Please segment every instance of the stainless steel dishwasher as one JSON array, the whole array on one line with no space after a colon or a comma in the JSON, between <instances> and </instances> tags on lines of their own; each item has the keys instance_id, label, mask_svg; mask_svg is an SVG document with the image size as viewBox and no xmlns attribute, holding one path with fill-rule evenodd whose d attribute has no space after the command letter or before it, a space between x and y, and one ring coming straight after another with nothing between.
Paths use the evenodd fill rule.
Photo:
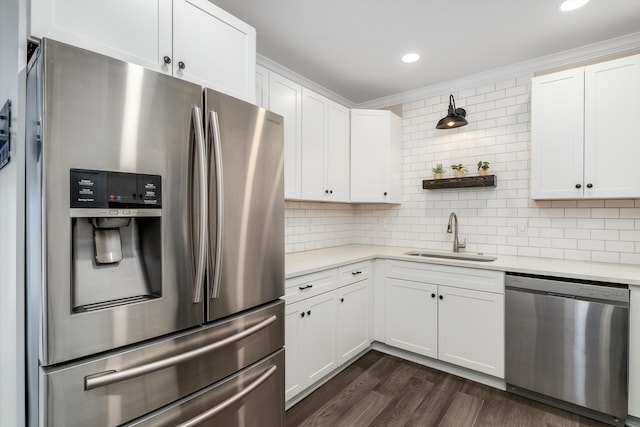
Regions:
<instances>
[{"instance_id":1,"label":"stainless steel dishwasher","mask_svg":"<svg viewBox=\"0 0 640 427\"><path fill-rule=\"evenodd\" d=\"M627 285L511 273L507 273L505 298L506 350L506 383L509 391L539 400L613 424L623 425L627 416L629 292Z\"/></svg>"}]
</instances>

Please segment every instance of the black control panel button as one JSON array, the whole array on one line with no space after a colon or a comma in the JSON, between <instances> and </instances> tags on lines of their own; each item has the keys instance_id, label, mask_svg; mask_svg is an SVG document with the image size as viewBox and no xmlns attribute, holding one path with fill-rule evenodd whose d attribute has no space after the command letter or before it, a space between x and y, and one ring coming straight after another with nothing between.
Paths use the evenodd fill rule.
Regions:
<instances>
[{"instance_id":1,"label":"black control panel button","mask_svg":"<svg viewBox=\"0 0 640 427\"><path fill-rule=\"evenodd\" d=\"M162 206L161 176L155 175L76 169L70 169L70 208L158 208Z\"/></svg>"}]
</instances>

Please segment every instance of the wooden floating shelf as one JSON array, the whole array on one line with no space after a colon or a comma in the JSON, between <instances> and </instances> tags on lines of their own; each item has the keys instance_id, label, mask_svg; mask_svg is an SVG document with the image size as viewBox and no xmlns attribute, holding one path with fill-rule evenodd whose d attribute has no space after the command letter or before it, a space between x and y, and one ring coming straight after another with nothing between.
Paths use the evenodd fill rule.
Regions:
<instances>
[{"instance_id":1,"label":"wooden floating shelf","mask_svg":"<svg viewBox=\"0 0 640 427\"><path fill-rule=\"evenodd\" d=\"M440 189L458 188L479 187L491 187L496 186L496 175L486 175L484 176L472 176L457 178L431 179L427 180L423 180L423 189L431 190Z\"/></svg>"}]
</instances>

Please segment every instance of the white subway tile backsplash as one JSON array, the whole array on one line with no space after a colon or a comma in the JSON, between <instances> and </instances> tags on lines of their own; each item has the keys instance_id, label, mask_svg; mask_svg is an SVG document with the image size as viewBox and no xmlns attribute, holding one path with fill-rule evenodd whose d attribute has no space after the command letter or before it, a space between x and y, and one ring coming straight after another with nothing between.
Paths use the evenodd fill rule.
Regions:
<instances>
[{"instance_id":1,"label":"white subway tile backsplash","mask_svg":"<svg viewBox=\"0 0 640 427\"><path fill-rule=\"evenodd\" d=\"M398 206L285 202L285 251L291 252L357 243L393 245L443 250L451 250L451 235L446 233L447 218L452 211L458 212L461 237L467 237L467 251L479 251L490 254L527 256L640 264L640 200L600 200L534 201L530 199L530 108L531 75L527 74L453 92L457 106L467 109L468 126L451 130L435 130L435 124L444 114L449 101L449 92L402 105L402 204ZM421 188L422 180L432 178L431 167L440 162L448 169L446 177L452 177L451 164L462 163L467 167L469 175L476 175L476 163L481 160L490 161L490 173L497 175L497 187L426 191ZM527 228L524 233L518 233L519 225L524 222Z\"/></svg>"}]
</instances>

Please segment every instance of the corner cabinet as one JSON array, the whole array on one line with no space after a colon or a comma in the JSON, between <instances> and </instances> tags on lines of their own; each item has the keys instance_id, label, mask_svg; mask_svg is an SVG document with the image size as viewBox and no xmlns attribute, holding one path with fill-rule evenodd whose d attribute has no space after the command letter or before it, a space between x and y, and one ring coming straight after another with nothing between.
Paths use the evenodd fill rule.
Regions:
<instances>
[{"instance_id":1,"label":"corner cabinet","mask_svg":"<svg viewBox=\"0 0 640 427\"><path fill-rule=\"evenodd\" d=\"M253 28L206 0L152 0L134 3L124 0L116 0L105 2L90 2L79 0L31 0L30 35L38 38L47 37L139 65L152 70L172 75L228 94L251 102L255 102L255 72L256 34Z\"/></svg>"},{"instance_id":2,"label":"corner cabinet","mask_svg":"<svg viewBox=\"0 0 640 427\"><path fill-rule=\"evenodd\" d=\"M373 110L353 109L351 113L351 201L359 203L401 203L401 195L400 118L391 112L384 110Z\"/></svg>"},{"instance_id":3,"label":"corner cabinet","mask_svg":"<svg viewBox=\"0 0 640 427\"><path fill-rule=\"evenodd\" d=\"M349 109L303 87L302 92L301 189L300 200L320 201L349 202Z\"/></svg>"},{"instance_id":4,"label":"corner cabinet","mask_svg":"<svg viewBox=\"0 0 640 427\"><path fill-rule=\"evenodd\" d=\"M630 117L640 117L640 66L640 54L532 78L531 135L531 199L572 199L635 198L640 197L640 168L626 167L624 159L640 158L640 141L635 123Z\"/></svg>"},{"instance_id":5,"label":"corner cabinet","mask_svg":"<svg viewBox=\"0 0 640 427\"><path fill-rule=\"evenodd\" d=\"M386 344L504 379L504 272L388 260L386 264Z\"/></svg>"}]
</instances>

